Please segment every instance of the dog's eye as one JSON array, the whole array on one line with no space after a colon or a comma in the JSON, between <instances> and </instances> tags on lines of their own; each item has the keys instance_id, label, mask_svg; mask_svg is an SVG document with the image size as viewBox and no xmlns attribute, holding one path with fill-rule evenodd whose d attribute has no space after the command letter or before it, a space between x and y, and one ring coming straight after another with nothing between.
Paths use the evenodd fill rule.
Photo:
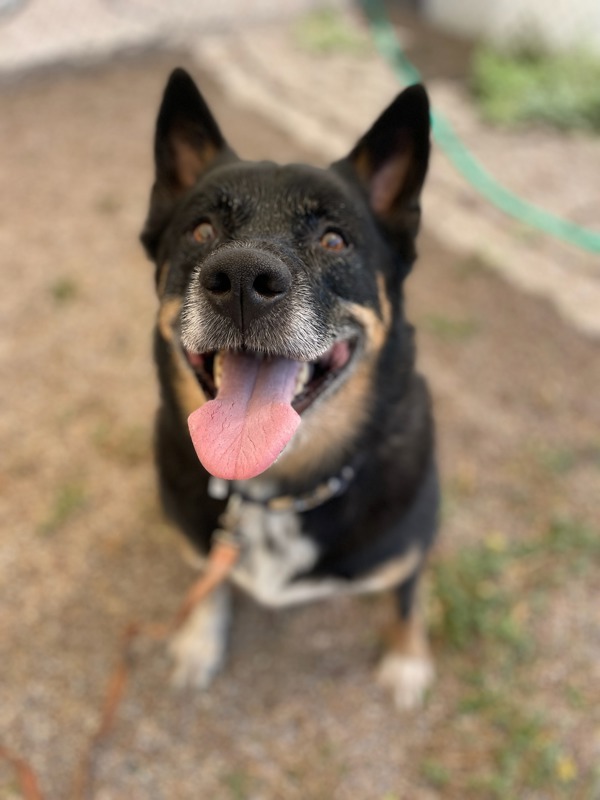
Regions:
<instances>
[{"instance_id":1,"label":"dog's eye","mask_svg":"<svg viewBox=\"0 0 600 800\"><path fill-rule=\"evenodd\" d=\"M337 252L346 248L347 244L342 235L336 231L332 230L327 230L320 239L320 245L327 250Z\"/></svg>"},{"instance_id":2,"label":"dog's eye","mask_svg":"<svg viewBox=\"0 0 600 800\"><path fill-rule=\"evenodd\" d=\"M205 244L213 241L216 237L216 231L214 226L206 220L201 222L193 229L192 234L195 241L201 244Z\"/></svg>"}]
</instances>

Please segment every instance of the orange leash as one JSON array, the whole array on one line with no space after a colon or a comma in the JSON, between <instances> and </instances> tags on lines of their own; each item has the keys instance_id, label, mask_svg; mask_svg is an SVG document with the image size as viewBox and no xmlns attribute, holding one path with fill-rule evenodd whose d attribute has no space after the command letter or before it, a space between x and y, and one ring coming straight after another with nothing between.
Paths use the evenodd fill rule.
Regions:
<instances>
[{"instance_id":1,"label":"orange leash","mask_svg":"<svg viewBox=\"0 0 600 800\"><path fill-rule=\"evenodd\" d=\"M237 538L222 531L217 531L214 536L214 543L209 555L205 571L199 579L193 584L172 623L171 631L175 632L180 628L198 604L226 579L239 559L240 551L240 545Z\"/></svg>"},{"instance_id":2,"label":"orange leash","mask_svg":"<svg viewBox=\"0 0 600 800\"><path fill-rule=\"evenodd\" d=\"M39 787L36 775L28 763L23 759L0 745L0 758L8 762L12 767L17 777L21 792L24 800L44 800L43 795Z\"/></svg>"}]
</instances>

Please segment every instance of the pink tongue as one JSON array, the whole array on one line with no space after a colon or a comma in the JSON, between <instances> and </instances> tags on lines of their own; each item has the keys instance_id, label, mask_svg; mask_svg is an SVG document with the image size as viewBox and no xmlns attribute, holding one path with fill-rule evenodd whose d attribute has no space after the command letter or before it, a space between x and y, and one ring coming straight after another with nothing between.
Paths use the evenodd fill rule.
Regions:
<instances>
[{"instance_id":1,"label":"pink tongue","mask_svg":"<svg viewBox=\"0 0 600 800\"><path fill-rule=\"evenodd\" d=\"M229 480L242 480L255 477L273 464L293 435L300 422L300 417L291 405L300 363L282 358L263 360L237 353L224 353L222 357L222 374L217 398L203 405L189 416L188 423L192 440L199 459L208 472L217 477Z\"/></svg>"}]
</instances>

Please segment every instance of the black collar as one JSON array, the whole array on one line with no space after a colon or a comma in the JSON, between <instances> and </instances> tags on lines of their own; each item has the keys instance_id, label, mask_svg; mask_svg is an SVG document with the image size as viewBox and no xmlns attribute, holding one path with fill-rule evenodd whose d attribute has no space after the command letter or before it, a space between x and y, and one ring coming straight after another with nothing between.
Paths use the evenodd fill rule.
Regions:
<instances>
[{"instance_id":1,"label":"black collar","mask_svg":"<svg viewBox=\"0 0 600 800\"><path fill-rule=\"evenodd\" d=\"M224 500L237 495L243 501L264 506L268 510L276 512L303 512L312 510L345 493L356 476L357 470L355 466L345 465L339 473L318 484L310 490L298 496L288 495L273 496L267 499L259 499L251 497L240 490L239 485L232 486L232 482L213 477L209 478L208 493L211 498Z\"/></svg>"}]
</instances>

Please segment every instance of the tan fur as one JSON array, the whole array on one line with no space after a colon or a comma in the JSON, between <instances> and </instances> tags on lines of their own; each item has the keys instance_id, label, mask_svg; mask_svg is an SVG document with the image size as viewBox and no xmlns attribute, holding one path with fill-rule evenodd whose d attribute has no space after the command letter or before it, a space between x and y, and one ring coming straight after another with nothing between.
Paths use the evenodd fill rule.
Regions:
<instances>
[{"instance_id":1,"label":"tan fur","mask_svg":"<svg viewBox=\"0 0 600 800\"><path fill-rule=\"evenodd\" d=\"M161 304L158 312L157 327L162 337L171 344L170 353L173 385L178 399L182 415L186 418L194 411L206 402L207 398L188 364L184 354L176 338L173 327L179 315L182 304L182 299L178 297L166 298Z\"/></svg>"},{"instance_id":2,"label":"tan fur","mask_svg":"<svg viewBox=\"0 0 600 800\"><path fill-rule=\"evenodd\" d=\"M158 270L157 291L158 297L162 299L165 295L166 289L166 285L170 267L169 263L165 262L160 266Z\"/></svg>"},{"instance_id":3,"label":"tan fur","mask_svg":"<svg viewBox=\"0 0 600 800\"><path fill-rule=\"evenodd\" d=\"M178 297L170 297L172 298L163 299L159 307L157 321L157 326L162 337L170 343L174 343L174 333L173 326L180 312L182 305L182 299Z\"/></svg>"},{"instance_id":4,"label":"tan fur","mask_svg":"<svg viewBox=\"0 0 600 800\"><path fill-rule=\"evenodd\" d=\"M388 630L386 636L387 650L400 656L428 658L430 654L425 625L422 615L418 598L415 598L414 605L408 618L404 620L399 618L395 620Z\"/></svg>"},{"instance_id":5,"label":"tan fur","mask_svg":"<svg viewBox=\"0 0 600 800\"><path fill-rule=\"evenodd\" d=\"M381 312L381 318L386 335L389 331L392 320L392 305L388 295L384 275L381 273L377 273L376 278L380 308Z\"/></svg>"}]
</instances>

